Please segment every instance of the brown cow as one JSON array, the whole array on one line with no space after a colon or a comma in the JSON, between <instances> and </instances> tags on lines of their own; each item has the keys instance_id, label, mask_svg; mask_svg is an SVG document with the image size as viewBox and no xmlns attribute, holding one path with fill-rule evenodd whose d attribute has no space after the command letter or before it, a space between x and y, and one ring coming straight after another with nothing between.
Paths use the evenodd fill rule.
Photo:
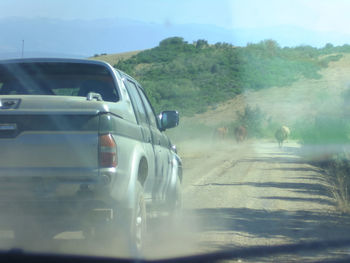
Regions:
<instances>
[{"instance_id":1,"label":"brown cow","mask_svg":"<svg viewBox=\"0 0 350 263\"><path fill-rule=\"evenodd\" d=\"M214 135L216 138L225 139L228 132L228 128L226 127L218 127L215 131Z\"/></svg>"},{"instance_id":2,"label":"brown cow","mask_svg":"<svg viewBox=\"0 0 350 263\"><path fill-rule=\"evenodd\" d=\"M247 132L246 128L242 125L241 125L237 127L236 127L234 131L234 133L236 140L238 143L243 141L245 140L247 136Z\"/></svg>"}]
</instances>

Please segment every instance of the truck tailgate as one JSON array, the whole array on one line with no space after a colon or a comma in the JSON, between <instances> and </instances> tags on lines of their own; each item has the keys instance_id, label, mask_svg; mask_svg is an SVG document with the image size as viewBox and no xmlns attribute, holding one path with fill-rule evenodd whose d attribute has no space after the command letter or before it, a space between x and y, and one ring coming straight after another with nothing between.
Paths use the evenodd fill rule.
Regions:
<instances>
[{"instance_id":1,"label":"truck tailgate","mask_svg":"<svg viewBox=\"0 0 350 263\"><path fill-rule=\"evenodd\" d=\"M49 172L52 167L52 173L56 169L69 169L98 169L98 115L61 115L57 114L47 115L10 115L0 115L0 176L3 176L5 171L9 172L9 168L14 168L25 173L25 169L44 169Z\"/></svg>"}]
</instances>

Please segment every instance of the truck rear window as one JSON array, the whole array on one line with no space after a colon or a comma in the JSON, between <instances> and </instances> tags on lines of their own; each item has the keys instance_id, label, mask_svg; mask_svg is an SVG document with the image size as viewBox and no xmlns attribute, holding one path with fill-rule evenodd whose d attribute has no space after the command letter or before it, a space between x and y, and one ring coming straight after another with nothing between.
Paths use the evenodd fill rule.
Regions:
<instances>
[{"instance_id":1,"label":"truck rear window","mask_svg":"<svg viewBox=\"0 0 350 263\"><path fill-rule=\"evenodd\" d=\"M10 95L14 94L21 95L48 95L71 96L81 96L85 97L90 92L99 93L105 101L118 101L118 94L113 79L109 70L105 67L100 65L79 63L47 62L37 62L33 63L18 63L0 64L0 95Z\"/></svg>"}]
</instances>

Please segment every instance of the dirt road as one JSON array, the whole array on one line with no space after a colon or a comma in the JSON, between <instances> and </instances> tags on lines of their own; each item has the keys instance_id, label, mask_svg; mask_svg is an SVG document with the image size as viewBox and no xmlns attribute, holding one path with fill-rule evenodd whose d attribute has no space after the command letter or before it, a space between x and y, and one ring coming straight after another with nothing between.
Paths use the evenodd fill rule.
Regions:
<instances>
[{"instance_id":1,"label":"dirt road","mask_svg":"<svg viewBox=\"0 0 350 263\"><path fill-rule=\"evenodd\" d=\"M295 143L289 142L280 150L275 142L263 141L250 141L238 144L230 140L224 140L214 144L206 142L185 143L179 144L179 150L183 157L184 163L184 217L192 224L189 230L195 237L197 249L203 251L211 251L227 247L235 248L258 245L269 245L319 240L344 238L348 237L350 232L349 217L338 213L332 191L332 187L321 170L304 162L302 158L298 156L299 146Z\"/></svg>"},{"instance_id":2,"label":"dirt road","mask_svg":"<svg viewBox=\"0 0 350 263\"><path fill-rule=\"evenodd\" d=\"M167 219L150 218L149 223L151 228L144 252L145 258L157 258L196 254L230 248L243 248L249 246L287 244L303 241L312 241L341 239L350 237L350 216L337 212L331 186L322 170L307 163L298 155L300 148L295 142L287 142L281 150L274 141L248 141L238 144L232 140L228 139L215 142L204 140L178 143L178 150L183 159L184 172L183 187L183 213L174 223ZM110 250L95 243L87 244L80 233L65 233L56 236L53 242L32 248L34 250L112 256L123 256L125 251L118 251L118 246ZM287 256L287 262L304 262L315 259L315 255L303 252ZM350 255L350 249L324 251L316 256L316 260L342 255ZM274 257L265 259L258 258L257 262L286 262L284 258Z\"/></svg>"}]
</instances>

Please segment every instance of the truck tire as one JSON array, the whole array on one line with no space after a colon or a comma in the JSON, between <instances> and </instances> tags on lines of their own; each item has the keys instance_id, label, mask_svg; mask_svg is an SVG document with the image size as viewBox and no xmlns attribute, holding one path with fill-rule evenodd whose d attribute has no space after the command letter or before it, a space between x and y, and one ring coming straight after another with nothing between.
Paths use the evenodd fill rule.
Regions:
<instances>
[{"instance_id":1,"label":"truck tire","mask_svg":"<svg viewBox=\"0 0 350 263\"><path fill-rule=\"evenodd\" d=\"M143 194L143 188L139 181L137 181L135 189L136 193L135 208L131 211L119 211L120 217L116 219L119 220L118 225L120 236L123 240L127 241L127 248L134 256L140 254L144 245L145 237L147 233L147 220L146 207Z\"/></svg>"},{"instance_id":2,"label":"truck tire","mask_svg":"<svg viewBox=\"0 0 350 263\"><path fill-rule=\"evenodd\" d=\"M141 250L144 244L145 236L147 232L147 220L146 207L143 194L143 188L138 180L136 190L137 188L137 200L135 209L135 213L132 221L130 222L132 223L130 227L131 239L132 245L133 243L136 247L135 248L139 251Z\"/></svg>"},{"instance_id":3,"label":"truck tire","mask_svg":"<svg viewBox=\"0 0 350 263\"><path fill-rule=\"evenodd\" d=\"M128 251L133 257L137 257L141 253L147 230L146 208L143 193L143 188L138 180L135 187L135 206L132 210L124 207L116 207L115 210L116 217L111 221L85 228L83 231L85 238L97 244L113 249L113 247L108 247L114 244L118 244L118 247L124 251Z\"/></svg>"}]
</instances>

